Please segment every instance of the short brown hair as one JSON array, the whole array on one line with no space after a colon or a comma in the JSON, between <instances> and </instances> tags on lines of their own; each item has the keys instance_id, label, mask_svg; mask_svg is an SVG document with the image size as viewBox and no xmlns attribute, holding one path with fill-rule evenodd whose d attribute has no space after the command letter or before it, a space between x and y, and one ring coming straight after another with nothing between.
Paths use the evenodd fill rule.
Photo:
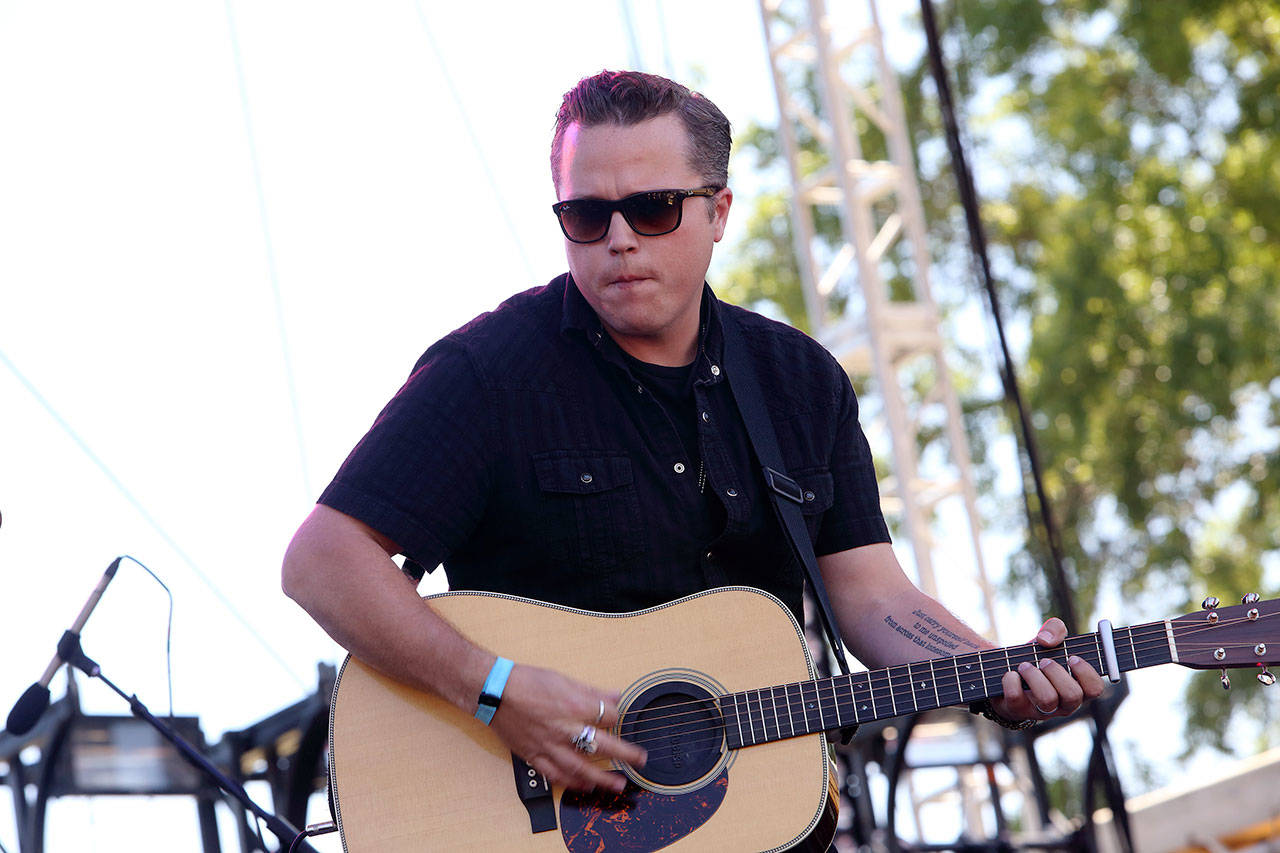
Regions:
<instances>
[{"instance_id":1,"label":"short brown hair","mask_svg":"<svg viewBox=\"0 0 1280 853\"><path fill-rule=\"evenodd\" d=\"M606 70L581 80L566 93L557 115L551 150L552 178L559 193L564 133L573 122L585 127L605 124L632 125L675 112L686 129L689 142L688 163L700 176L707 186L726 187L731 137L730 123L718 107L707 98L667 78L642 72Z\"/></svg>"}]
</instances>

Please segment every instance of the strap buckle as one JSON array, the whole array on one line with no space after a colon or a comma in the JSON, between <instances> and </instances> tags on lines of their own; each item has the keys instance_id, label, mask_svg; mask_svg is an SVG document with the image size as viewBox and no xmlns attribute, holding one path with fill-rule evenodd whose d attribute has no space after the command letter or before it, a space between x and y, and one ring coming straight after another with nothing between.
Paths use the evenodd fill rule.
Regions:
<instances>
[{"instance_id":1,"label":"strap buckle","mask_svg":"<svg viewBox=\"0 0 1280 853\"><path fill-rule=\"evenodd\" d=\"M766 484L776 494L801 506L805 505L803 491L799 483L793 479L765 465L764 474Z\"/></svg>"}]
</instances>

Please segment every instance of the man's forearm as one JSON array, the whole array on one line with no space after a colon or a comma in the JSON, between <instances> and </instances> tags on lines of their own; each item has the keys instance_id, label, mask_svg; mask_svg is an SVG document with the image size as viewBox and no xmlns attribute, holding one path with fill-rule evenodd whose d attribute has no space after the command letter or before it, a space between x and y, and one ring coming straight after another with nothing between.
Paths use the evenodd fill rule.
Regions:
<instances>
[{"instance_id":1,"label":"man's forearm","mask_svg":"<svg viewBox=\"0 0 1280 853\"><path fill-rule=\"evenodd\" d=\"M283 571L284 590L339 644L366 663L398 681L441 697L462 709L471 711L494 655L470 643L425 603L379 543L361 530L354 521L326 507L318 506L295 536L286 554Z\"/></svg>"}]
</instances>

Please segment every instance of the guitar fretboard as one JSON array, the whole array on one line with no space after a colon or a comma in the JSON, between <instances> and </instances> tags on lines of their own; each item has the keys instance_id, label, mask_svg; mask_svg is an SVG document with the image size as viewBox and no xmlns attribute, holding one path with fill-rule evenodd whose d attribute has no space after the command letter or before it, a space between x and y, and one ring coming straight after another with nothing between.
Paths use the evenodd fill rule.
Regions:
<instances>
[{"instance_id":1,"label":"guitar fretboard","mask_svg":"<svg viewBox=\"0 0 1280 853\"><path fill-rule=\"evenodd\" d=\"M1042 659L1052 659L1065 667L1069 656L1081 657L1100 673L1106 673L1104 655L1098 633L1068 637L1062 645L1049 649L1030 644L925 660L880 669L729 694L720 698L727 745L733 749L944 707L963 704L1002 695L1002 677L1025 661L1037 665ZM1172 662L1166 624L1161 622L1114 629L1112 633L1121 672Z\"/></svg>"}]
</instances>

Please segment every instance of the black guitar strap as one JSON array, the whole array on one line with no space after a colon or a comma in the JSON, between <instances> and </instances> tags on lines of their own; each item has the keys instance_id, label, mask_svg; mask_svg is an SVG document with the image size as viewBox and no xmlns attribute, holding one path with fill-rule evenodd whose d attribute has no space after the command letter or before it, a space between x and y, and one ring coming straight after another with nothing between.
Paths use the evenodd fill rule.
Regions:
<instances>
[{"instance_id":1,"label":"black guitar strap","mask_svg":"<svg viewBox=\"0 0 1280 853\"><path fill-rule=\"evenodd\" d=\"M800 508L805 501L802 487L786 474L774 427L768 415L761 390L737 320L727 311L722 311L725 371L733 397L744 422L749 440L762 467L763 475L777 516L794 555L803 568L809 585L818 604L821 623L842 674L850 674L845 653L824 584L817 566L813 546ZM845 736L845 743L853 731L848 729Z\"/></svg>"}]
</instances>

